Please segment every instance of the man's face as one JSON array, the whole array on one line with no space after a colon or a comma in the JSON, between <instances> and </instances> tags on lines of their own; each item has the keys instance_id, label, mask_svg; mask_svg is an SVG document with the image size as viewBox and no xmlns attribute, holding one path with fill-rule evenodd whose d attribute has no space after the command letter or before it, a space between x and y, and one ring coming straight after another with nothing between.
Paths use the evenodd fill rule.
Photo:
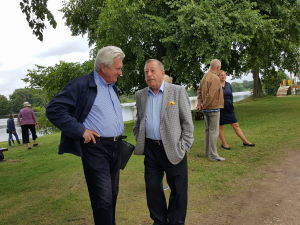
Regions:
<instances>
[{"instance_id":1,"label":"man's face","mask_svg":"<svg viewBox=\"0 0 300 225\"><path fill-rule=\"evenodd\" d=\"M144 68L145 80L148 86L149 87L154 91L158 91L163 81L164 76L165 72L164 71L156 61L151 61L147 63Z\"/></svg>"},{"instance_id":2,"label":"man's face","mask_svg":"<svg viewBox=\"0 0 300 225\"><path fill-rule=\"evenodd\" d=\"M113 59L113 64L109 67L108 65L102 64L101 67L101 75L105 81L109 84L111 84L117 82L118 77L123 74L122 73L123 63L121 58L119 57L117 57Z\"/></svg>"}]
</instances>

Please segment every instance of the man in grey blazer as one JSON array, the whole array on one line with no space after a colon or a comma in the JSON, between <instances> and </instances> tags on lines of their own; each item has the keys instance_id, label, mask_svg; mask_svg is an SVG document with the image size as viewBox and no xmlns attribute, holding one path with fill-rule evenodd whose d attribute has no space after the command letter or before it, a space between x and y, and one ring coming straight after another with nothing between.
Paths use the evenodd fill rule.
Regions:
<instances>
[{"instance_id":1,"label":"man in grey blazer","mask_svg":"<svg viewBox=\"0 0 300 225\"><path fill-rule=\"evenodd\" d=\"M191 113L191 109L189 99L185 88L177 85L170 84L164 81L164 67L162 63L155 59L148 59L145 64L144 70L147 87L136 92L136 101L137 115L134 128L134 133L137 142L134 154L145 155L144 162L145 170L144 174L146 187L147 204L150 212L150 216L153 220L155 225L183 225L185 221L187 206L187 188L188 184L187 161L186 153L191 147L194 140L193 135L194 128ZM171 190L169 205L167 206L162 184L164 173L166 173L167 182Z\"/></svg>"}]
</instances>

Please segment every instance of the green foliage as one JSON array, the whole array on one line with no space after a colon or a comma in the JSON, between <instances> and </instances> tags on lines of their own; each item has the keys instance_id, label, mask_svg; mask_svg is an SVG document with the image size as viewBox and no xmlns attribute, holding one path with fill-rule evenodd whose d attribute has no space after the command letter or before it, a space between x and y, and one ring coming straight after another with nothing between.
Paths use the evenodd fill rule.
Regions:
<instances>
[{"instance_id":1,"label":"green foliage","mask_svg":"<svg viewBox=\"0 0 300 225\"><path fill-rule=\"evenodd\" d=\"M263 19L257 30L257 31L249 43L245 45L243 52L243 67L247 70L251 70L254 76L254 89L253 93L259 95L262 91L259 82L259 75L264 76L263 70L271 70L275 65L279 69L293 71L297 71L300 65L299 54L300 56L300 0L274 0L270 1L258 0L251 0L256 4L255 9L259 10L259 13Z\"/></svg>"},{"instance_id":2,"label":"green foliage","mask_svg":"<svg viewBox=\"0 0 300 225\"><path fill-rule=\"evenodd\" d=\"M242 83L232 82L234 83L231 83L232 90L233 92L237 92L246 91L246 90Z\"/></svg>"},{"instance_id":3,"label":"green foliage","mask_svg":"<svg viewBox=\"0 0 300 225\"><path fill-rule=\"evenodd\" d=\"M44 91L40 90L42 89L30 88L23 88L19 89L16 89L13 93L13 94L9 96L10 100L11 107L11 111L15 113L18 113L19 111L23 106L23 102L27 101L30 102L33 107L36 106L40 106L44 107L46 104L46 100L44 95Z\"/></svg>"},{"instance_id":4,"label":"green foliage","mask_svg":"<svg viewBox=\"0 0 300 225\"><path fill-rule=\"evenodd\" d=\"M46 116L46 114L45 107L33 107L34 112L36 113L38 124L37 128L39 132L40 133L44 135L49 134L54 132L58 132L58 129L50 122Z\"/></svg>"},{"instance_id":5,"label":"green foliage","mask_svg":"<svg viewBox=\"0 0 300 225\"><path fill-rule=\"evenodd\" d=\"M253 81L245 81L245 79L242 83L234 82L231 83L231 85L233 92L236 92L249 91L253 89Z\"/></svg>"},{"instance_id":6,"label":"green foliage","mask_svg":"<svg viewBox=\"0 0 300 225\"><path fill-rule=\"evenodd\" d=\"M89 40L89 44L92 45L95 41L96 37L95 35L96 25L95 21L97 21L100 13L103 6L104 0L88 0L90 1L82 0L72 0L66 1L63 1L63 7L61 11L64 13L64 17L66 20L66 25L69 26L72 33L72 35L79 35L87 33Z\"/></svg>"},{"instance_id":7,"label":"green foliage","mask_svg":"<svg viewBox=\"0 0 300 225\"><path fill-rule=\"evenodd\" d=\"M167 73L174 78L174 83L196 88L211 59L218 58L222 61L222 67L229 73L239 77L250 71L254 77L253 94L261 95L260 75L264 76L263 71L268 70L275 66L279 69L286 69L290 71L298 71L300 60L300 0L274 0L270 1L258 0L229 1L223 0L161 0L157 1L143 0L65 0L62 11L69 27L74 35L88 34L90 47L95 44L94 54L98 48L108 45L116 45L122 48L126 55L124 66L124 77L120 79L119 86L123 94L130 94L146 86L143 73L144 61L150 58L155 58L163 61ZM60 82L65 85L64 80ZM32 2L40 2L36 0Z\"/></svg>"},{"instance_id":8,"label":"green foliage","mask_svg":"<svg viewBox=\"0 0 300 225\"><path fill-rule=\"evenodd\" d=\"M7 96L1 95L0 96L0 115L7 115L11 112L10 109L10 103L6 97Z\"/></svg>"},{"instance_id":9,"label":"green foliage","mask_svg":"<svg viewBox=\"0 0 300 225\"><path fill-rule=\"evenodd\" d=\"M36 69L28 70L26 77L22 80L30 84L30 87L35 88L42 88L46 95L48 101L53 98L56 94L64 88L69 81L75 78L89 73L93 71L93 61L87 61L82 64L78 63L69 63L62 61L58 62L60 63L52 67L51 66L47 67L36 65Z\"/></svg>"},{"instance_id":10,"label":"green foliage","mask_svg":"<svg viewBox=\"0 0 300 225\"><path fill-rule=\"evenodd\" d=\"M271 95L275 96L282 80L286 79L289 77L282 71L277 71L274 69L270 70L268 70L264 71L264 76L262 82L263 80L263 86L267 95Z\"/></svg>"},{"instance_id":11,"label":"green foliage","mask_svg":"<svg viewBox=\"0 0 300 225\"><path fill-rule=\"evenodd\" d=\"M27 0L23 0L21 1L20 2L20 6L22 13L26 14L26 19L30 28L32 29L34 35L41 41L43 41L43 31L46 27L45 22L46 18L50 24L55 29L57 24L52 13L48 10L47 5L48 0L30 0L32 1Z\"/></svg>"},{"instance_id":12,"label":"green foliage","mask_svg":"<svg viewBox=\"0 0 300 225\"><path fill-rule=\"evenodd\" d=\"M249 90L249 89L253 89L253 81L250 81L244 80L243 83L242 83L245 88Z\"/></svg>"},{"instance_id":13,"label":"green foliage","mask_svg":"<svg viewBox=\"0 0 300 225\"><path fill-rule=\"evenodd\" d=\"M135 100L134 95L126 95L128 96L124 95L121 95L120 98L120 102L123 103L128 103L135 102Z\"/></svg>"}]
</instances>

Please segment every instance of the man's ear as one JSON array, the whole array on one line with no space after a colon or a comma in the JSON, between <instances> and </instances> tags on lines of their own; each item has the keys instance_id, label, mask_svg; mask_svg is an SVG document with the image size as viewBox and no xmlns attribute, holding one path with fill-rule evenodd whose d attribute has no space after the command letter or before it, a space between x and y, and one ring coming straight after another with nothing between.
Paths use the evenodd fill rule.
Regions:
<instances>
[{"instance_id":1,"label":"man's ear","mask_svg":"<svg viewBox=\"0 0 300 225\"><path fill-rule=\"evenodd\" d=\"M104 63L101 63L99 68L101 68L98 70L101 70L96 72L99 72L105 70L106 66Z\"/></svg>"}]
</instances>

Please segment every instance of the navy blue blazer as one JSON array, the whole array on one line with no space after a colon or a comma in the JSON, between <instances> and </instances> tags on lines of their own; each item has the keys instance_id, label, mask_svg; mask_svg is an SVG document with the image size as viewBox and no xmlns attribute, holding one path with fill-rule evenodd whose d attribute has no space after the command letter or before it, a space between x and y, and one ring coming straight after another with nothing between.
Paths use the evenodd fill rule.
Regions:
<instances>
[{"instance_id":1,"label":"navy blue blazer","mask_svg":"<svg viewBox=\"0 0 300 225\"><path fill-rule=\"evenodd\" d=\"M67 153L71 153L80 156L82 155L81 148L83 141L82 136L85 130L83 123L85 119L90 111L96 97L97 93L97 87L94 78L93 72L90 74L76 78L69 82L60 93L59 93L51 100L46 109L46 115L49 120L57 127L61 130L61 138L59 148L59 154Z\"/></svg>"},{"instance_id":2,"label":"navy blue blazer","mask_svg":"<svg viewBox=\"0 0 300 225\"><path fill-rule=\"evenodd\" d=\"M7 128L9 132L13 132L16 131L15 126L14 119L13 118L9 118L7 121Z\"/></svg>"}]
</instances>

